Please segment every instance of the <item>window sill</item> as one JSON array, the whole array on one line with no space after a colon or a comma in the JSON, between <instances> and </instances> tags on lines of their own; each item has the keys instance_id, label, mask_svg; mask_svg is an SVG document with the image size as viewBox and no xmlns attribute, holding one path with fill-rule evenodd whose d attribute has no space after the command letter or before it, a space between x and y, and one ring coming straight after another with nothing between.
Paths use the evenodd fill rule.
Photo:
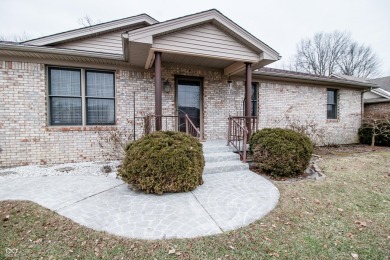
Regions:
<instances>
[{"instance_id":1,"label":"window sill","mask_svg":"<svg viewBox=\"0 0 390 260\"><path fill-rule=\"evenodd\" d=\"M115 125L98 125L92 126L93 125L89 126L47 126L45 130L49 132L75 132L94 131L109 131L114 130L118 127Z\"/></svg>"},{"instance_id":2,"label":"window sill","mask_svg":"<svg viewBox=\"0 0 390 260\"><path fill-rule=\"evenodd\" d=\"M327 119L327 121L325 122L330 123L337 123L341 121L338 119Z\"/></svg>"}]
</instances>

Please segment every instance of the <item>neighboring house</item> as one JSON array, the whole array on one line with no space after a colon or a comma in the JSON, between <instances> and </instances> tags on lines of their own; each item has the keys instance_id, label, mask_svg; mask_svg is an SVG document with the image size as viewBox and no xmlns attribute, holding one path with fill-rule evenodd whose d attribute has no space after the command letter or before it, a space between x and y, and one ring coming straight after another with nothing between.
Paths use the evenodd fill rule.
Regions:
<instances>
[{"instance_id":1,"label":"neighboring house","mask_svg":"<svg viewBox=\"0 0 390 260\"><path fill-rule=\"evenodd\" d=\"M379 78L374 79L370 79L369 82L372 83L376 84L379 88L371 90L371 93L366 93L364 97L365 97L364 104L365 112L369 113L374 112L385 112L390 113L390 76ZM372 93L374 95L369 95Z\"/></svg>"},{"instance_id":2,"label":"neighboring house","mask_svg":"<svg viewBox=\"0 0 390 260\"><path fill-rule=\"evenodd\" d=\"M364 112L367 113L386 112L390 112L390 76L372 79L363 78L343 75L331 75L337 78L356 81L362 83L374 84L375 88L372 88L364 93Z\"/></svg>"},{"instance_id":3,"label":"neighboring house","mask_svg":"<svg viewBox=\"0 0 390 260\"><path fill-rule=\"evenodd\" d=\"M163 22L159 22L145 14L52 35L19 43L0 42L0 166L20 165L34 163L40 164L102 159L97 139L99 134L117 129L134 133L138 138L145 130L145 121L142 116L155 115L157 120L151 122L156 130L177 127L176 117L184 109L189 113L191 123L197 127L203 140L226 139L228 134L228 115L244 117L249 121L241 126L249 132L254 128L250 123L255 123L258 128L304 126L315 129L323 136L316 143L358 143L357 131L360 126L362 106L361 93L374 85L367 83L266 68L263 67L280 59L280 54L216 10L210 10Z\"/></svg>"}]
</instances>

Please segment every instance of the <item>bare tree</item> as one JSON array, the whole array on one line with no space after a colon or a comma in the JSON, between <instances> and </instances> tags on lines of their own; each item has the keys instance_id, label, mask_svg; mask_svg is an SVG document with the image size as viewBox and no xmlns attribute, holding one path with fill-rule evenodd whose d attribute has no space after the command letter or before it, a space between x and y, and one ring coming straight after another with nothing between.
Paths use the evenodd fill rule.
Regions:
<instances>
[{"instance_id":1,"label":"bare tree","mask_svg":"<svg viewBox=\"0 0 390 260\"><path fill-rule=\"evenodd\" d=\"M21 42L26 41L33 38L32 37L32 36L28 34L25 31L21 34L17 34L11 35L5 36L7 35L0 35L0 41L4 41Z\"/></svg>"},{"instance_id":2,"label":"bare tree","mask_svg":"<svg viewBox=\"0 0 390 260\"><path fill-rule=\"evenodd\" d=\"M79 19L79 24L80 24L85 27L87 27L97 24L102 22L98 19L99 20L95 20L86 14L84 17L80 18Z\"/></svg>"},{"instance_id":3,"label":"bare tree","mask_svg":"<svg viewBox=\"0 0 390 260\"><path fill-rule=\"evenodd\" d=\"M341 73L345 75L353 76L362 77L366 78L370 76L374 76L378 74L379 61L377 57L374 53L371 47L367 46L361 45L353 41L343 53L338 61L338 65Z\"/></svg>"},{"instance_id":4,"label":"bare tree","mask_svg":"<svg viewBox=\"0 0 390 260\"><path fill-rule=\"evenodd\" d=\"M366 77L377 74L379 69L379 62L371 47L367 47L354 42L351 38L350 33L336 31L332 33L316 33L312 39L302 39L297 45L296 54L293 59L294 67L298 71L319 75L328 76L334 73L339 73L353 76Z\"/></svg>"},{"instance_id":5,"label":"bare tree","mask_svg":"<svg viewBox=\"0 0 390 260\"><path fill-rule=\"evenodd\" d=\"M371 146L375 146L376 139L378 136L382 136L385 138L390 139L390 113L367 113L366 115L365 113L362 123L362 127L370 130L372 135L371 140Z\"/></svg>"}]
</instances>

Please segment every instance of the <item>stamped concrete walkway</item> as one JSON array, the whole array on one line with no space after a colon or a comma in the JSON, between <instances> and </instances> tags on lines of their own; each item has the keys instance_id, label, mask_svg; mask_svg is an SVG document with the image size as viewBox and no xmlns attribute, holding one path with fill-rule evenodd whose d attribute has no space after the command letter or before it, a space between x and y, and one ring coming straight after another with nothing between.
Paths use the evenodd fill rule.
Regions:
<instances>
[{"instance_id":1,"label":"stamped concrete walkway","mask_svg":"<svg viewBox=\"0 0 390 260\"><path fill-rule=\"evenodd\" d=\"M90 228L132 238L150 239L173 238L187 238L215 234L245 226L262 217L274 208L277 203L279 195L278 191L274 185L260 176L246 169L247 171L209 174L204 175L204 184L192 192L176 194L152 195L130 190L125 183L118 179L101 176L54 176L8 179L0 181L0 200L30 200L39 204Z\"/></svg>"}]
</instances>

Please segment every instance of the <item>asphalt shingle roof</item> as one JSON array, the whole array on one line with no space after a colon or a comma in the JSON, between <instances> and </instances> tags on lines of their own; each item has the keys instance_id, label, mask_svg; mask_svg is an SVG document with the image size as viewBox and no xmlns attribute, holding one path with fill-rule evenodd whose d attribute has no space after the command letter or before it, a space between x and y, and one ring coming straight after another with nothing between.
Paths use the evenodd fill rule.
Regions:
<instances>
[{"instance_id":1,"label":"asphalt shingle roof","mask_svg":"<svg viewBox=\"0 0 390 260\"><path fill-rule=\"evenodd\" d=\"M388 76L386 77L378 78L374 79L370 79L369 82L376 84L383 89L388 90L386 91L390 91L390 76Z\"/></svg>"}]
</instances>

